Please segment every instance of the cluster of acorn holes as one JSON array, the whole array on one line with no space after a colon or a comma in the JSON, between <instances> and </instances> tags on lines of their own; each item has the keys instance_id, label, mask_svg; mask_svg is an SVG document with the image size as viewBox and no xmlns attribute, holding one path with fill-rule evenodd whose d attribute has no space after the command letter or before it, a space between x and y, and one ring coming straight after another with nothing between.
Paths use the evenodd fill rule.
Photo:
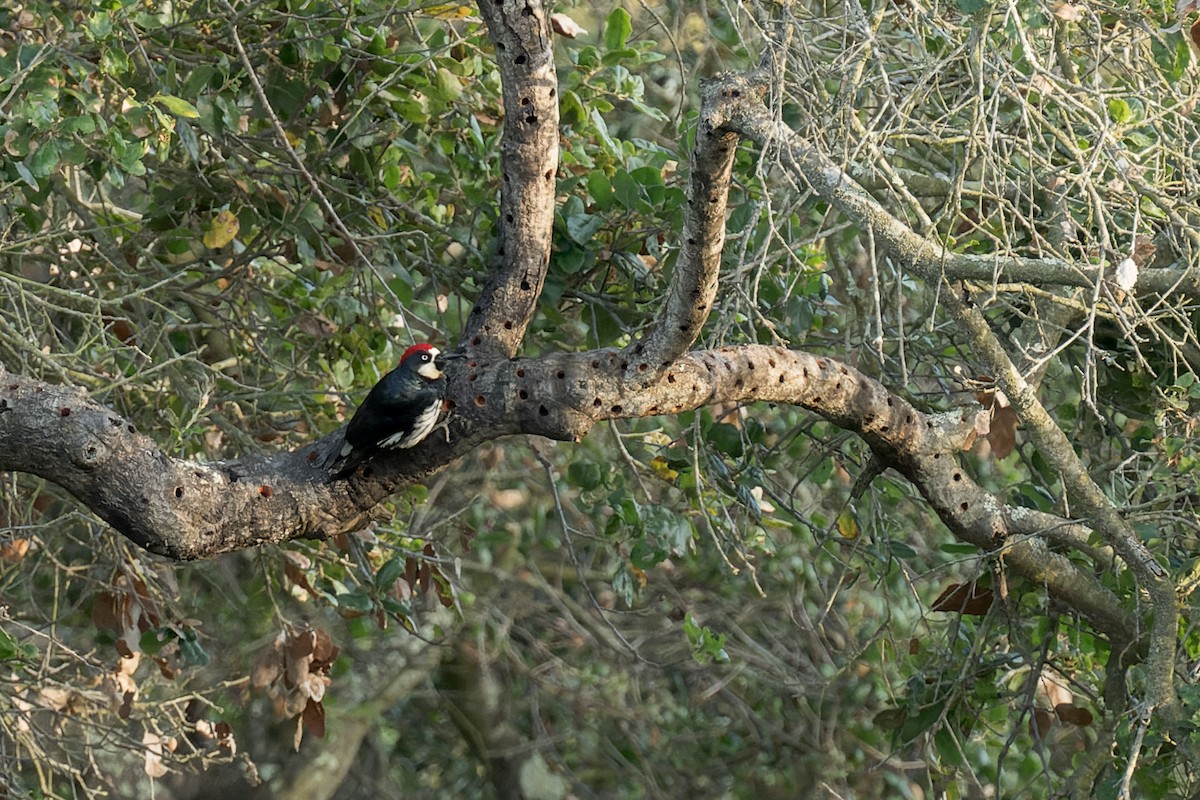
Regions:
<instances>
[{"instance_id":1,"label":"cluster of acorn holes","mask_svg":"<svg viewBox=\"0 0 1200 800\"><path fill-rule=\"evenodd\" d=\"M125 425L129 433L135 433L135 427L114 416L108 419L115 428ZM258 488L260 495L267 498L271 497L273 492L270 486L262 485ZM478 407L486 406L486 396L477 394L474 401ZM529 392L522 388L517 392L521 401L529 400ZM486 369L488 365L471 360L467 367ZM90 458L96 455L95 445L89 445L84 454ZM70 407L61 407L59 411L61 417L67 417L72 413ZM549 416L549 410L544 404L539 406L539 416ZM637 371L642 374L648 370L648 364L643 362L637 365ZM184 491L182 485L174 489L175 498L182 498ZM951 479L956 483L962 482L962 473L955 471ZM622 405L613 405L610 410L616 415L623 412ZM523 380L527 372L522 368L518 368L515 376ZM675 373L671 372L667 374L667 383L676 383ZM560 369L556 373L557 380L565 380L566 372ZM600 369L601 363L596 359L589 364L593 370ZM818 358L818 366L823 369L831 362ZM658 406L651 406L646 412L651 415L658 413ZM7 399L0 399L0 411L7 409ZM864 425L870 425L874 420L873 416L863 418ZM479 373L473 372L468 375L468 381L475 381ZM806 366L801 372L805 380L811 376ZM965 501L958 507L965 513L970 505ZM602 401L598 396L593 402L593 407L601 407ZM891 426L884 425L879 428L881 433L888 433ZM713 365L706 359L705 365L709 373L713 371ZM747 361L747 368L753 372L755 366L754 361ZM911 424L914 418L909 413L905 419L905 424ZM889 408L894 406L894 400L889 396L886 401ZM619 365L622 372L628 368L628 362L623 362ZM768 359L769 368L776 367L775 359ZM785 376L781 373L777 379L780 384L785 383ZM732 364L726 360L725 369L732 372ZM699 384L693 383L692 392L699 392ZM812 402L820 405L821 396L815 396ZM734 385L740 389L745 383L740 379ZM839 367L843 375L850 374L844 366ZM942 453L934 453L932 457L936 460L940 459ZM661 366L666 369L671 363L664 361ZM933 422L927 421L927 428L933 428ZM635 347L635 353L641 351L642 345ZM835 385L835 389L842 388L839 380ZM9 390L16 390L17 385L10 385ZM757 392L757 386L751 388L752 394ZM315 453L310 453L309 460L313 460ZM682 404L675 409L682 409Z\"/></svg>"}]
</instances>

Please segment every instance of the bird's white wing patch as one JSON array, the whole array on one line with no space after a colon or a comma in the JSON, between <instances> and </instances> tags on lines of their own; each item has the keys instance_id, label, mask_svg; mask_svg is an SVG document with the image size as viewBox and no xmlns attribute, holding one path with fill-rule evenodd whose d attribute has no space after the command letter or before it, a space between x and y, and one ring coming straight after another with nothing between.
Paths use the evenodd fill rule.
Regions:
<instances>
[{"instance_id":1,"label":"bird's white wing patch","mask_svg":"<svg viewBox=\"0 0 1200 800\"><path fill-rule=\"evenodd\" d=\"M441 402L436 402L427 407L415 420L412 430L407 433L396 433L382 440L380 446L386 448L405 449L413 447L429 435L436 425L441 409Z\"/></svg>"}]
</instances>

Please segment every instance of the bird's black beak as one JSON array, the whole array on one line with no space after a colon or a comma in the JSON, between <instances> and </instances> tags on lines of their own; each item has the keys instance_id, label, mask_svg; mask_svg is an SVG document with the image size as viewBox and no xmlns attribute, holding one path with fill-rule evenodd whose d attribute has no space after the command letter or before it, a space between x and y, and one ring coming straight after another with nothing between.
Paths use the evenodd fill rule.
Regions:
<instances>
[{"instance_id":1,"label":"bird's black beak","mask_svg":"<svg viewBox=\"0 0 1200 800\"><path fill-rule=\"evenodd\" d=\"M459 362L464 361L468 358L465 354L456 352L439 353L435 360L439 368L443 368Z\"/></svg>"}]
</instances>

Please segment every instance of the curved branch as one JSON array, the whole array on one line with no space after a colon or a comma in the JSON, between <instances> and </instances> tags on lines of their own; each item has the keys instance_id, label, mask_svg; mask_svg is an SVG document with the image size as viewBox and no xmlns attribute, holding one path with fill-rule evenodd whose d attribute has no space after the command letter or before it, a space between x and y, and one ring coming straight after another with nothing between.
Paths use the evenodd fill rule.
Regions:
<instances>
[{"instance_id":1,"label":"curved branch","mask_svg":"<svg viewBox=\"0 0 1200 800\"><path fill-rule=\"evenodd\" d=\"M718 289L718 276L725 237L725 218L731 174L739 136L726 128L726 94L736 97L740 91L759 91L753 87L737 88L720 81L710 81L702 86L702 105L691 160L691 173L687 206L679 251L672 273L664 312L650 332L628 349L632 354L644 354L656 372L681 356L696 339L711 310Z\"/></svg>"},{"instance_id":2,"label":"curved branch","mask_svg":"<svg viewBox=\"0 0 1200 800\"><path fill-rule=\"evenodd\" d=\"M483 0L478 3L496 50L496 61L501 75L505 116L501 145L502 173L498 245L490 276L466 322L462 339L471 352L509 357L516 353L535 311L550 260L558 162L558 103L549 14L539 0L511 3Z\"/></svg>"},{"instance_id":3,"label":"curved branch","mask_svg":"<svg viewBox=\"0 0 1200 800\"><path fill-rule=\"evenodd\" d=\"M954 454L974 435L982 409L927 417L872 379L839 362L784 348L749 345L689 353L652 378L648 362L631 362L617 349L493 362L471 360L448 376L453 404L449 442L433 435L413 449L378 459L347 481L333 481L320 466L328 452L342 443L338 432L298 450L211 464L169 458L115 413L89 400L82 390L55 386L0 372L0 469L33 472L62 486L122 533L149 550L174 559L195 559L269 542L328 535L357 528L386 511L383 501L400 487L439 470L483 441L518 432L579 441L596 421L679 413L716 403L765 401L800 405L863 437L884 466L895 468L913 482L956 537L1003 556L1011 568L1083 614L1117 643L1133 641L1128 612L1094 577L1063 557L1049 552L1040 537L1011 535L1018 510L1004 508L961 469Z\"/></svg>"},{"instance_id":4,"label":"curved branch","mask_svg":"<svg viewBox=\"0 0 1200 800\"><path fill-rule=\"evenodd\" d=\"M723 93L727 126L777 154L781 166L856 223L871 229L875 237L914 272L931 281L966 279L985 283L1010 282L1092 288L1107 275L1103 269L1051 257L1035 258L1017 256L956 254L945 249L940 243L919 235L894 216L857 184L844 169L804 138L775 118L755 93L743 90L760 82L755 78L730 74L717 80L729 89L744 89L738 93ZM1137 291L1164 294L1178 292L1200 297L1200 267L1193 266L1186 270L1148 269L1139 272L1135 287Z\"/></svg>"}]
</instances>

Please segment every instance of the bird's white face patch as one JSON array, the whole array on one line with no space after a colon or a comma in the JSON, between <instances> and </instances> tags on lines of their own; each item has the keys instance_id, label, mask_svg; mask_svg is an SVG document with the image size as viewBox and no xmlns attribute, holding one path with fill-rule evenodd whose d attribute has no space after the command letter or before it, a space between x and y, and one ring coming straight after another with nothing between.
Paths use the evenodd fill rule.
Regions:
<instances>
[{"instance_id":1,"label":"bird's white face patch","mask_svg":"<svg viewBox=\"0 0 1200 800\"><path fill-rule=\"evenodd\" d=\"M379 443L381 447L387 448L404 449L413 447L429 435L435 427L443 405L439 402L431 405L421 412L414 422L412 430L406 434L398 433L384 439Z\"/></svg>"},{"instance_id":2,"label":"bird's white face patch","mask_svg":"<svg viewBox=\"0 0 1200 800\"><path fill-rule=\"evenodd\" d=\"M423 359L427 353L429 359L419 367L417 371L419 375L430 380L435 380L441 378L443 374L436 364L436 359L440 352L437 348L431 348L420 355Z\"/></svg>"}]
</instances>

